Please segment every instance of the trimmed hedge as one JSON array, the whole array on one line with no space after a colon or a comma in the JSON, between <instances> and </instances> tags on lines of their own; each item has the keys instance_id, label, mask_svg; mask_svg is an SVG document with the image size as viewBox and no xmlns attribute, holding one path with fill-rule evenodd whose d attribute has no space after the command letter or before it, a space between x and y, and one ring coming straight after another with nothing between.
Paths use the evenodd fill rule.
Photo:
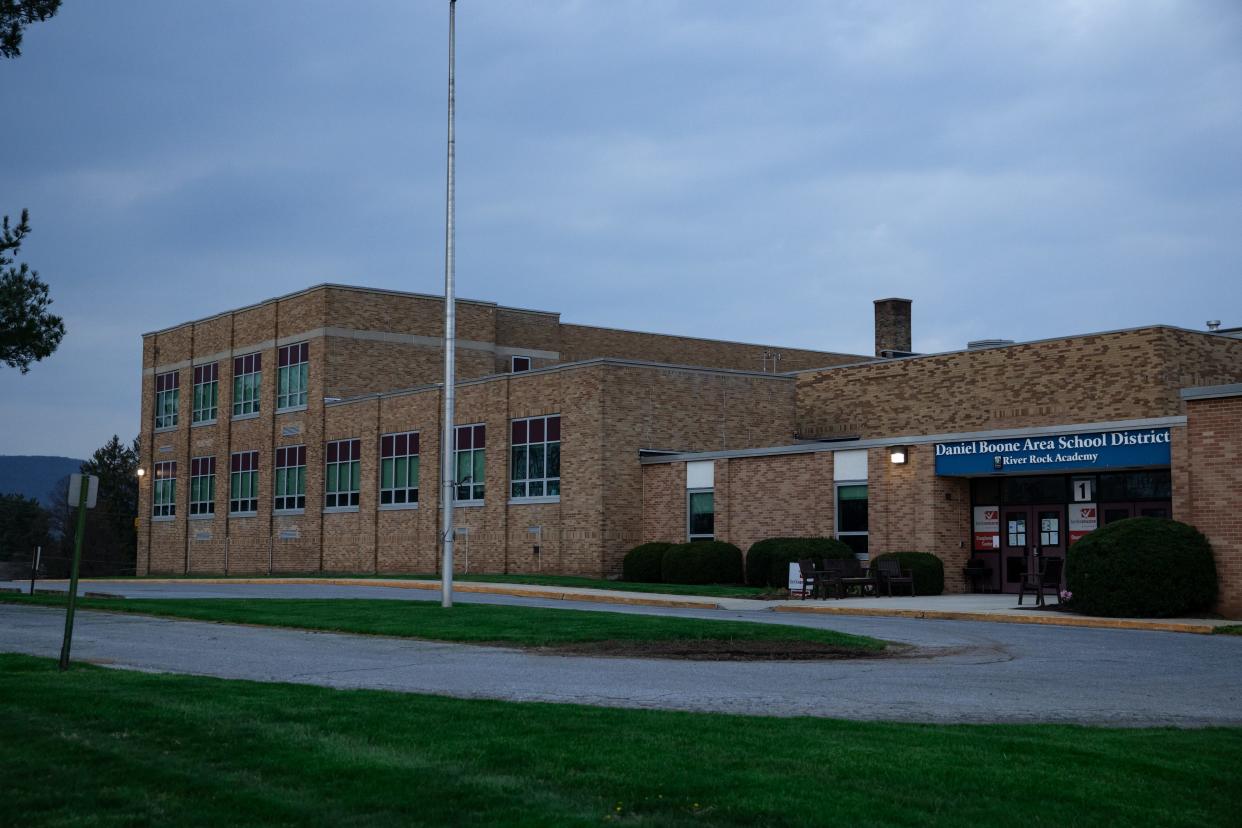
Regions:
<instances>
[{"instance_id":1,"label":"trimmed hedge","mask_svg":"<svg viewBox=\"0 0 1242 828\"><path fill-rule=\"evenodd\" d=\"M637 546L628 552L623 559L622 580L630 582L645 583L661 583L662 573L662 562L666 552L674 544L659 542L653 542Z\"/></svg>"},{"instance_id":2,"label":"trimmed hedge","mask_svg":"<svg viewBox=\"0 0 1242 828\"><path fill-rule=\"evenodd\" d=\"M1217 572L1210 544L1200 532L1187 524L1160 518L1138 517L1114 522L1095 530L1070 547L1066 563L1067 584L1073 608L1089 615L1120 617L1173 617L1210 608L1217 595Z\"/></svg>"},{"instance_id":3,"label":"trimmed hedge","mask_svg":"<svg viewBox=\"0 0 1242 828\"><path fill-rule=\"evenodd\" d=\"M665 552L662 562L662 582L672 584L741 584L743 580L743 558L741 550L729 543L718 541L701 541L672 546Z\"/></svg>"},{"instance_id":4,"label":"trimmed hedge","mask_svg":"<svg viewBox=\"0 0 1242 828\"><path fill-rule=\"evenodd\" d=\"M873 568L876 562L882 560L896 560L904 570L910 570L913 576L915 592L919 596L929 596L942 594L944 590L944 565L940 558L930 553L906 551L882 554L872 559L871 564Z\"/></svg>"},{"instance_id":5,"label":"trimmed hedge","mask_svg":"<svg viewBox=\"0 0 1242 828\"><path fill-rule=\"evenodd\" d=\"M787 587L788 581L788 563L810 558L818 567L826 559L852 559L856 556L847 545L838 540L820 537L779 537L758 541L749 548L746 558L746 582L753 586Z\"/></svg>"}]
</instances>

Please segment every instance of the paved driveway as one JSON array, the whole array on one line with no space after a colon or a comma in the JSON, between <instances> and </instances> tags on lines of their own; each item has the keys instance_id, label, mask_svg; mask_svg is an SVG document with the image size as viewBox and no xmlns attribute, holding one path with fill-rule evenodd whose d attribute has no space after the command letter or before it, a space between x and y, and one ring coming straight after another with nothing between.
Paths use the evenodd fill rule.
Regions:
<instances>
[{"instance_id":1,"label":"paved driveway","mask_svg":"<svg viewBox=\"0 0 1242 828\"><path fill-rule=\"evenodd\" d=\"M927 722L1066 722L1125 725L1242 725L1242 637L885 618L792 616L767 613L582 605L562 601L462 594L463 601L550 606L570 611L613 611L794 624L853 632L916 644L933 652L917 658L813 663L691 662L549 656L509 649L202 623L93 612L79 613L74 657L123 667L271 681L289 681L345 688L361 687L459 696L770 715L803 715ZM426 601L438 595L413 590L315 585L203 585L189 583L108 585L108 591L152 597L380 597ZM52 656L58 652L64 612L50 609L0 605L0 650Z\"/></svg>"}]
</instances>

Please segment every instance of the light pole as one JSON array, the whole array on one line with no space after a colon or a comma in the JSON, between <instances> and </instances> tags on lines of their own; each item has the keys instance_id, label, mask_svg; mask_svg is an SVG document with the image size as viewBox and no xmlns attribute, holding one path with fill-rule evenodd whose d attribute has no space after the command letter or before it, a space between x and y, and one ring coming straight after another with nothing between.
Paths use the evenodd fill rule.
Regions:
<instances>
[{"instance_id":1,"label":"light pole","mask_svg":"<svg viewBox=\"0 0 1242 828\"><path fill-rule=\"evenodd\" d=\"M441 437L442 555L442 607L452 607L454 524L455 474L454 410L455 404L455 307L454 284L454 178L455 156L454 119L455 89L454 74L455 52L455 0L449 0L448 98L445 275L444 363L445 373L443 387L444 406Z\"/></svg>"}]
</instances>

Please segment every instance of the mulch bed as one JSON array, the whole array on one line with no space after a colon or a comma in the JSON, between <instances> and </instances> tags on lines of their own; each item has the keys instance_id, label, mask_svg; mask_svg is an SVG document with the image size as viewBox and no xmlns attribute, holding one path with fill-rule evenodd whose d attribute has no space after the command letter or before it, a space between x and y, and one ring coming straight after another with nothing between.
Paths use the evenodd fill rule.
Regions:
<instances>
[{"instance_id":1,"label":"mulch bed","mask_svg":"<svg viewBox=\"0 0 1242 828\"><path fill-rule=\"evenodd\" d=\"M887 658L901 653L906 648L890 647L882 651L863 650L813 642L692 639L669 641L636 641L614 640L534 648L535 652L546 654L603 657L675 659L715 661L802 661Z\"/></svg>"}]
</instances>

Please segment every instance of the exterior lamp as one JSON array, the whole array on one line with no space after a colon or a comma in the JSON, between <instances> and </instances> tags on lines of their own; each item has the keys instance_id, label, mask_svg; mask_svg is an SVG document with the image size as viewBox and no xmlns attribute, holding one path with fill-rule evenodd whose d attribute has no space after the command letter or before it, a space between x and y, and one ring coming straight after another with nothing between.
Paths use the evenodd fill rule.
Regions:
<instances>
[{"instance_id":1,"label":"exterior lamp","mask_svg":"<svg viewBox=\"0 0 1242 828\"><path fill-rule=\"evenodd\" d=\"M898 465L906 464L908 459L908 448L904 446L898 446L890 448L890 459L893 464Z\"/></svg>"},{"instance_id":2,"label":"exterior lamp","mask_svg":"<svg viewBox=\"0 0 1242 828\"><path fill-rule=\"evenodd\" d=\"M145 468L139 467L136 471L136 475L141 479L145 474Z\"/></svg>"}]
</instances>

